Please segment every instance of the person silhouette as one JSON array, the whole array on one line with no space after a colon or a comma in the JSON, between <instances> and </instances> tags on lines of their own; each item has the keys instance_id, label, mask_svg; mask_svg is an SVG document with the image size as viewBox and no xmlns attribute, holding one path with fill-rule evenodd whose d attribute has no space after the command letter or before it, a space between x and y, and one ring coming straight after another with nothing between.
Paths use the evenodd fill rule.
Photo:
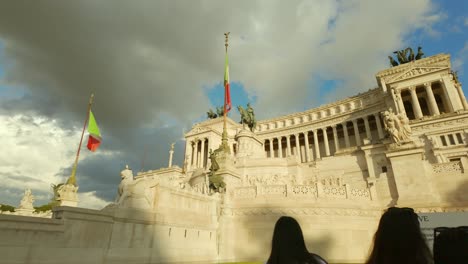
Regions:
<instances>
[{"instance_id":1,"label":"person silhouette","mask_svg":"<svg viewBox=\"0 0 468 264\"><path fill-rule=\"evenodd\" d=\"M278 219L275 225L272 241L272 248L270 256L266 264L329 264L323 258L316 254L309 252L306 247L302 231L300 225L293 217L283 216Z\"/></svg>"},{"instance_id":2,"label":"person silhouette","mask_svg":"<svg viewBox=\"0 0 468 264\"><path fill-rule=\"evenodd\" d=\"M468 226L462 226L458 227L451 228L445 227L438 227L434 229L434 244L433 248L434 260L435 264L442 264L446 263L455 264L462 264L467 263L468 259Z\"/></svg>"},{"instance_id":3,"label":"person silhouette","mask_svg":"<svg viewBox=\"0 0 468 264\"><path fill-rule=\"evenodd\" d=\"M417 215L412 208L405 208L389 207L382 216L379 222L378 228L374 237L374 244L366 264L393 264L397 263L402 264L432 264L433 261L430 250L423 234L420 228L420 224Z\"/></svg>"}]
</instances>

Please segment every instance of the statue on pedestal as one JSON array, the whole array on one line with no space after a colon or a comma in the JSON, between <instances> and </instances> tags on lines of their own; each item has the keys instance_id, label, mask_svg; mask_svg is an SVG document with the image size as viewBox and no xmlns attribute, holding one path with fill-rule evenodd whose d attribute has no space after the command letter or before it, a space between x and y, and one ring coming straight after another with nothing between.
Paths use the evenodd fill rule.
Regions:
<instances>
[{"instance_id":1,"label":"statue on pedestal","mask_svg":"<svg viewBox=\"0 0 468 264\"><path fill-rule=\"evenodd\" d=\"M238 106L238 110L241 116L241 121L240 123L244 125L244 129L246 124L252 132L256 127L256 123L254 111L250 104L251 103L247 103L247 107L245 110L242 106Z\"/></svg>"}]
</instances>

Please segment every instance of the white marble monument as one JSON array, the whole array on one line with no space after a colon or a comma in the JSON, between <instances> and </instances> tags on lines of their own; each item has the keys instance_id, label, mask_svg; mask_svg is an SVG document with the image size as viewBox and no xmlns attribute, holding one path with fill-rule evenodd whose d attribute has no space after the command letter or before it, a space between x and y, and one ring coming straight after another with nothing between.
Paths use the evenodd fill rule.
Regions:
<instances>
[{"instance_id":1,"label":"white marble monument","mask_svg":"<svg viewBox=\"0 0 468 264\"><path fill-rule=\"evenodd\" d=\"M0 263L181 263L186 262L213 263L217 261L265 261L268 257L274 224L281 215L294 216L301 224L309 249L323 256L331 263L364 263L382 210L392 205L413 207L418 212L468 212L468 105L459 82L451 70L450 55L440 54L395 66L376 73L377 87L352 97L305 111L258 121L253 129L227 118L227 142L231 153L212 161L209 156L222 144L223 118L209 119L195 125L185 136L186 142L183 168L172 165L173 147L170 151L168 167L138 173L135 177L128 167L122 171L116 201L100 211L66 207L56 207L53 218L35 222L18 216L0 216L0 255ZM223 177L226 184L225 193L209 192L207 180L212 173Z\"/></svg>"}]
</instances>

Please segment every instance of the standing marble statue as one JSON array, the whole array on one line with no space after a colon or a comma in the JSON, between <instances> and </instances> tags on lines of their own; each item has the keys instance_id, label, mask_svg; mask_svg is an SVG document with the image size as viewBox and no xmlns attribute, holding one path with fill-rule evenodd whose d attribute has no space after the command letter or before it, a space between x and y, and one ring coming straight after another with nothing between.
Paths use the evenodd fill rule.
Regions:
<instances>
[{"instance_id":1,"label":"standing marble statue","mask_svg":"<svg viewBox=\"0 0 468 264\"><path fill-rule=\"evenodd\" d=\"M396 116L391 108L389 110L382 113L385 127L386 130L389 134L392 141L398 145L404 142L407 142L411 140L411 128L409 123L409 119L407 118L405 114L401 113Z\"/></svg>"},{"instance_id":2,"label":"standing marble statue","mask_svg":"<svg viewBox=\"0 0 468 264\"><path fill-rule=\"evenodd\" d=\"M402 141L409 141L412 131L411 133L411 128L409 122L409 120L406 115L402 114L399 114L398 116L400 123L401 127L400 128L400 137Z\"/></svg>"},{"instance_id":3,"label":"standing marble statue","mask_svg":"<svg viewBox=\"0 0 468 264\"><path fill-rule=\"evenodd\" d=\"M23 197L18 208L21 209L34 209L33 204L34 200L35 200L30 189L26 189Z\"/></svg>"},{"instance_id":4,"label":"standing marble statue","mask_svg":"<svg viewBox=\"0 0 468 264\"><path fill-rule=\"evenodd\" d=\"M399 125L399 121L396 117L391 108L390 111L387 111L383 112L383 116L384 124L386 130L389 134L393 142L399 144L401 140L400 139L398 125Z\"/></svg>"}]
</instances>

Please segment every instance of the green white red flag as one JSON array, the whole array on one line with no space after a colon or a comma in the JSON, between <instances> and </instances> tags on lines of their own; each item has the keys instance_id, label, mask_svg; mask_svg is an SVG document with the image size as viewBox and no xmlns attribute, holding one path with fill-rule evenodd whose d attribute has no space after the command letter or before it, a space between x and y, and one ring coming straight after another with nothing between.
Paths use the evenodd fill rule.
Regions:
<instances>
[{"instance_id":1,"label":"green white red flag","mask_svg":"<svg viewBox=\"0 0 468 264\"><path fill-rule=\"evenodd\" d=\"M231 110L232 104L231 105L230 89L229 72L228 55L226 51L225 63L225 67L224 84L225 90L224 107L224 111L226 114Z\"/></svg>"},{"instance_id":2,"label":"green white red flag","mask_svg":"<svg viewBox=\"0 0 468 264\"><path fill-rule=\"evenodd\" d=\"M93 152L97 150L97 149L101 143L101 139L102 140L99 128L97 124L94 116L91 110L90 109L89 114L88 130L89 136L87 146L88 149Z\"/></svg>"}]
</instances>

